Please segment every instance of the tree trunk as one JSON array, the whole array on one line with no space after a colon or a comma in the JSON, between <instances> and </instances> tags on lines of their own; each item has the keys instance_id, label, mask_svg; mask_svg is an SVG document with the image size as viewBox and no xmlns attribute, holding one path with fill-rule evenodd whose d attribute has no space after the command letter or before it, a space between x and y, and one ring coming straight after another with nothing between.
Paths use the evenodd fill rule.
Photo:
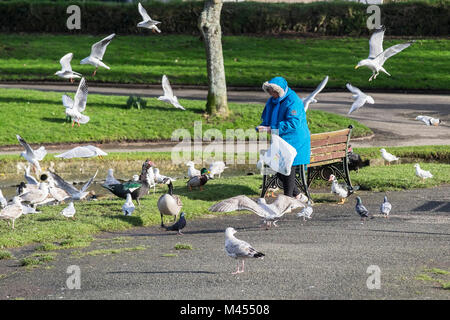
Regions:
<instances>
[{"instance_id":1,"label":"tree trunk","mask_svg":"<svg viewBox=\"0 0 450 320\"><path fill-rule=\"evenodd\" d=\"M205 0L205 5L199 19L199 27L202 33L205 43L207 63L208 85L208 95L207 99L206 110L209 115L216 115L222 117L226 117L229 115L229 111L227 101L227 93L222 48L220 18L223 1L221 0Z\"/></svg>"}]
</instances>

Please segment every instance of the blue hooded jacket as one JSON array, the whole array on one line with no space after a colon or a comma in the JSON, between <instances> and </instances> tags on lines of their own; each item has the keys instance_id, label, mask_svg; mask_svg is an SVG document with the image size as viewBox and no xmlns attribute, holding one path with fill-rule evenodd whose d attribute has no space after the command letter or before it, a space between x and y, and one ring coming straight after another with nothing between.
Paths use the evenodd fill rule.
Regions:
<instances>
[{"instance_id":1,"label":"blue hooded jacket","mask_svg":"<svg viewBox=\"0 0 450 320\"><path fill-rule=\"evenodd\" d=\"M292 166L310 163L310 151L311 153L310 132L307 123L303 102L292 89L289 88L286 80L282 77L276 77L267 82L270 84L274 84L282 88L285 94L277 99L270 97L266 103L262 116L262 121L261 126L270 126L273 131L278 129L278 135L296 149L297 153Z\"/></svg>"}]
</instances>

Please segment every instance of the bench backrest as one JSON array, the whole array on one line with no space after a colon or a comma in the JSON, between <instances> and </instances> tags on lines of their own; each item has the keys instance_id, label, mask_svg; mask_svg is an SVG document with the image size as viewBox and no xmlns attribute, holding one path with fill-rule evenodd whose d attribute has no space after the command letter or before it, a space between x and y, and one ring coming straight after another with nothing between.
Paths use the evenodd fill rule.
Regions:
<instances>
[{"instance_id":1,"label":"bench backrest","mask_svg":"<svg viewBox=\"0 0 450 320\"><path fill-rule=\"evenodd\" d=\"M308 167L320 166L326 164L343 161L341 160L347 156L348 143L350 138L351 131L353 127L349 125L349 128L341 130L329 132L320 133L311 135L311 150L310 163Z\"/></svg>"}]
</instances>

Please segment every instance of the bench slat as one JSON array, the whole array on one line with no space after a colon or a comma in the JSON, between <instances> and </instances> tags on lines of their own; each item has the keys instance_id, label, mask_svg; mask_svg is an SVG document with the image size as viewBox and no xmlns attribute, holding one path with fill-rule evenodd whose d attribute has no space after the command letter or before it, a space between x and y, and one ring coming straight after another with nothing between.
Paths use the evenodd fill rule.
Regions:
<instances>
[{"instance_id":1,"label":"bench slat","mask_svg":"<svg viewBox=\"0 0 450 320\"><path fill-rule=\"evenodd\" d=\"M342 136L343 135L339 136L331 137L325 139L317 140L311 140L311 148L315 147L319 147L328 145L341 143L346 142L347 142L348 135Z\"/></svg>"},{"instance_id":2,"label":"bench slat","mask_svg":"<svg viewBox=\"0 0 450 320\"><path fill-rule=\"evenodd\" d=\"M326 154L323 154L315 156L311 156L310 162L312 163L322 161L334 159L338 158L340 159L346 156L346 152L344 151L337 151L339 152L334 152Z\"/></svg>"},{"instance_id":3,"label":"bench slat","mask_svg":"<svg viewBox=\"0 0 450 320\"><path fill-rule=\"evenodd\" d=\"M320 133L315 134L311 134L311 141L320 140L326 139L332 137L344 135L344 136L348 136L350 129L345 129L336 131Z\"/></svg>"},{"instance_id":4,"label":"bench slat","mask_svg":"<svg viewBox=\"0 0 450 320\"><path fill-rule=\"evenodd\" d=\"M334 159L332 160L322 161L311 163L307 165L308 169L310 167L315 167L329 164L342 162L342 159Z\"/></svg>"},{"instance_id":5,"label":"bench slat","mask_svg":"<svg viewBox=\"0 0 450 320\"><path fill-rule=\"evenodd\" d=\"M346 143L341 143L339 144L331 145L327 146L323 146L312 148L311 149L311 156L320 154L325 153L337 151L346 151L347 147Z\"/></svg>"}]
</instances>

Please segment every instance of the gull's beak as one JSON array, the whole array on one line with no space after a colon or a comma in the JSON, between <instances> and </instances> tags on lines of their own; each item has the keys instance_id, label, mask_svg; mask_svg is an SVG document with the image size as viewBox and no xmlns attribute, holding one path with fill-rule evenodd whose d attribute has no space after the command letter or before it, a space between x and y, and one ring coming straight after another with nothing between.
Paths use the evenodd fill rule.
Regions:
<instances>
[{"instance_id":1,"label":"gull's beak","mask_svg":"<svg viewBox=\"0 0 450 320\"><path fill-rule=\"evenodd\" d=\"M355 68L356 69L360 66L356 65Z\"/></svg>"}]
</instances>

